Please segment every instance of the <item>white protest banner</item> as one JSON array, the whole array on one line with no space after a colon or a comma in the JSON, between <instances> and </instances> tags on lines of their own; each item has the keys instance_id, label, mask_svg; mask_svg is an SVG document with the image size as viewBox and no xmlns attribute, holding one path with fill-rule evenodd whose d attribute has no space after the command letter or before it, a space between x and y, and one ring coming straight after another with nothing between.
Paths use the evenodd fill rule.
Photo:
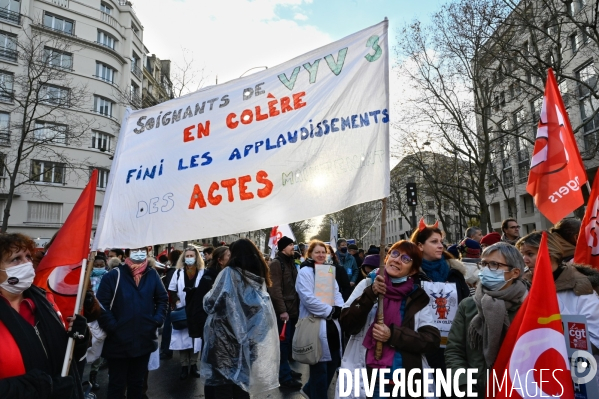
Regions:
<instances>
[{"instance_id":1,"label":"white protest banner","mask_svg":"<svg viewBox=\"0 0 599 399\"><path fill-rule=\"evenodd\" d=\"M353 205L389 196L389 159L388 22L384 21L343 39L261 72L216 86L145 109L127 113L122 124L93 248L135 247L250 231L306 219L340 210Z\"/></svg>"},{"instance_id":2,"label":"white protest banner","mask_svg":"<svg viewBox=\"0 0 599 399\"><path fill-rule=\"evenodd\" d=\"M270 254L270 258L274 259L278 250L277 246L278 242L282 237L286 236L291 239L295 242L296 240L294 235L289 224L283 224L285 225L274 226L271 231L269 242L269 246L271 251Z\"/></svg>"},{"instance_id":3,"label":"white protest banner","mask_svg":"<svg viewBox=\"0 0 599 399\"><path fill-rule=\"evenodd\" d=\"M441 343L440 347L446 348L447 339L451 326L457 312L458 306L458 302L457 291L455 283L433 282L425 282L422 283L422 287L429 296L430 300L428 305L431 309L433 314L435 325L439 330L441 335Z\"/></svg>"}]
</instances>

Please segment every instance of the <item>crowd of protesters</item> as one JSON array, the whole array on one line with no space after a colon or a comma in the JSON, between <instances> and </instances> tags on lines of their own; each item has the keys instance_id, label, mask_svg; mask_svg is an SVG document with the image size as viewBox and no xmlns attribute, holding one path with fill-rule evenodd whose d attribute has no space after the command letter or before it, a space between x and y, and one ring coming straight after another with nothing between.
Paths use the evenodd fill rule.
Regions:
<instances>
[{"instance_id":1,"label":"crowd of protesters","mask_svg":"<svg viewBox=\"0 0 599 399\"><path fill-rule=\"evenodd\" d=\"M375 369L433 369L440 374L449 369L477 368L475 391L484 398L487 371L493 367L508 328L530 290L542 234L536 231L521 238L517 220L510 218L502 222L501 231L484 235L481 228L469 227L463 240L447 248L443 233L437 226L421 223L408 240L394 242L381 250L373 245L365 250L342 238L331 244L313 240L304 245L284 236L278 240L276 255L269 260L251 240L240 239L228 245L198 249L195 245L165 253L155 259L150 247L124 249L114 248L95 255L82 315L61 315L51 293L32 285L36 267L43 255L28 236L16 233L0 234L0 397L30 399L83 399L101 387L96 378L100 369L107 367L109 376L105 398L148 398L148 371L176 353L181 366L180 379L201 378L206 398L246 398L278 387L299 392L309 399L327 398L338 368L365 369L370 376ZM561 314L585 316L593 353L599 349L599 270L572 263L581 220L566 218L547 231L547 245ZM322 353L310 366L306 384L301 383L302 374L294 369L293 340L299 320L314 319ZM457 309L448 335L443 338L434 321L433 300L423 287L428 283L449 283L456 288ZM335 275L329 302L317 293L317 265L328 265ZM67 376L60 375L69 337L76 338L72 365ZM384 325L376 322L379 295L383 297ZM82 382L85 363L90 363L89 381ZM377 341L383 343L381 358L375 355ZM459 385L466 385L465 374L460 377ZM391 384L379 387L390 393Z\"/></svg>"}]
</instances>

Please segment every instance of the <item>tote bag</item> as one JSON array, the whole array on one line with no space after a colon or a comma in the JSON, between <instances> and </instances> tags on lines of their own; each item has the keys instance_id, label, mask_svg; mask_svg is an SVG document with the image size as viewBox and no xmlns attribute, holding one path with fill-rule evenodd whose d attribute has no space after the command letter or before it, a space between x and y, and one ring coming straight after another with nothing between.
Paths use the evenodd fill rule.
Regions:
<instances>
[{"instance_id":1,"label":"tote bag","mask_svg":"<svg viewBox=\"0 0 599 399\"><path fill-rule=\"evenodd\" d=\"M322 347L319 335L321 319L317 318L313 316L309 316L301 319L298 321L292 343L292 348L293 358L300 363L311 365L318 363L322 356Z\"/></svg>"}]
</instances>

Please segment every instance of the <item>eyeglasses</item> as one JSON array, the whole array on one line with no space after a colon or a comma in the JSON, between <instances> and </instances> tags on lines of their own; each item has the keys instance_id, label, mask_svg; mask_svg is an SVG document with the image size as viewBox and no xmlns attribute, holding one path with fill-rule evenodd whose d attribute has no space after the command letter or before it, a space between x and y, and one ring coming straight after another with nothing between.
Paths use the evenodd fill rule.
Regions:
<instances>
[{"instance_id":1,"label":"eyeglasses","mask_svg":"<svg viewBox=\"0 0 599 399\"><path fill-rule=\"evenodd\" d=\"M510 226L507 228L514 229L520 229L521 226L519 225L515 225L517 226Z\"/></svg>"},{"instance_id":2,"label":"eyeglasses","mask_svg":"<svg viewBox=\"0 0 599 399\"><path fill-rule=\"evenodd\" d=\"M389 253L391 258L395 258L399 257L401 262L407 265L408 263L409 265L412 261L412 257L411 259L408 255L404 254L400 256L400 252L398 250L394 250Z\"/></svg>"},{"instance_id":3,"label":"eyeglasses","mask_svg":"<svg viewBox=\"0 0 599 399\"><path fill-rule=\"evenodd\" d=\"M489 262L485 261L481 261L477 263L478 266L482 268L487 267L491 270L493 271L498 270L499 266L504 266L510 268L510 271L513 267L513 266L503 263L492 261Z\"/></svg>"}]
</instances>

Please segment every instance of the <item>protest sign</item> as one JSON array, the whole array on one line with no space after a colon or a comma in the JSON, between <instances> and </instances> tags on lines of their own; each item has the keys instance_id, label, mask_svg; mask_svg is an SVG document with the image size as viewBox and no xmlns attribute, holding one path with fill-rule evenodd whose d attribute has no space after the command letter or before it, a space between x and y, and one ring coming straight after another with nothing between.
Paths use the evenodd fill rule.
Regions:
<instances>
[{"instance_id":1,"label":"protest sign","mask_svg":"<svg viewBox=\"0 0 599 399\"><path fill-rule=\"evenodd\" d=\"M315 285L314 294L321 302L334 307L335 301L336 267L330 264L315 264Z\"/></svg>"},{"instance_id":2,"label":"protest sign","mask_svg":"<svg viewBox=\"0 0 599 399\"><path fill-rule=\"evenodd\" d=\"M229 234L265 228L285 222L293 222L337 211L353 205L389 196L389 114L387 20L343 39L261 72L216 86L145 109L127 113L123 121L93 248L133 247ZM267 47L263 51L277 51Z\"/></svg>"},{"instance_id":3,"label":"protest sign","mask_svg":"<svg viewBox=\"0 0 599 399\"><path fill-rule=\"evenodd\" d=\"M439 329L441 336L441 343L440 347L445 348L447 343L447 338L457 311L458 305L457 289L455 283L433 282L423 281L422 287L430 298L429 306L433 315L435 326Z\"/></svg>"}]
</instances>

